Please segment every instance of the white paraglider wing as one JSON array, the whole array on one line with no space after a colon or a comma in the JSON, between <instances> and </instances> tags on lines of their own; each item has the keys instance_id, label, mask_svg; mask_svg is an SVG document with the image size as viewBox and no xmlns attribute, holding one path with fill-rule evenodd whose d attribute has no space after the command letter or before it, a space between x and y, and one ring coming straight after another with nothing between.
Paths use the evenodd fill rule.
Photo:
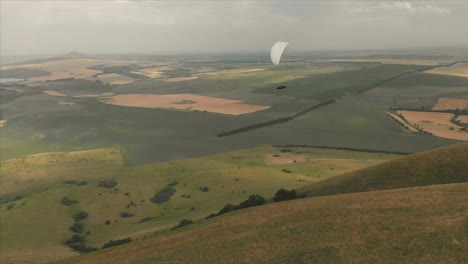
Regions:
<instances>
[{"instance_id":1,"label":"white paraglider wing","mask_svg":"<svg viewBox=\"0 0 468 264\"><path fill-rule=\"evenodd\" d=\"M286 42L277 42L272 46L271 51L271 59L274 65L279 65L280 60L283 52L286 47L289 44Z\"/></svg>"}]
</instances>

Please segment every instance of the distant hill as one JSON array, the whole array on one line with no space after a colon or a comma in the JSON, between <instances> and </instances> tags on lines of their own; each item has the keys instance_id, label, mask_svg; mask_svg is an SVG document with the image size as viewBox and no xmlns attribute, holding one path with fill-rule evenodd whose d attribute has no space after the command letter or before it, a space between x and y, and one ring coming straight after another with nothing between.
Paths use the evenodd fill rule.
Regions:
<instances>
[{"instance_id":1,"label":"distant hill","mask_svg":"<svg viewBox=\"0 0 468 264\"><path fill-rule=\"evenodd\" d=\"M121 246L59 261L58 263L102 264L113 263L285 263L467 263L466 248L467 241L463 213L467 206L468 183L461 183L342 195L309 198L272 204L242 210L161 234L155 237L140 240Z\"/></svg>"},{"instance_id":2,"label":"distant hill","mask_svg":"<svg viewBox=\"0 0 468 264\"><path fill-rule=\"evenodd\" d=\"M302 188L298 191L308 197L327 195L390 189L440 184L468 182L468 143L463 143L411 155L378 165L359 170L346 174L338 176Z\"/></svg>"},{"instance_id":3,"label":"distant hill","mask_svg":"<svg viewBox=\"0 0 468 264\"><path fill-rule=\"evenodd\" d=\"M64 55L60 56L61 57L69 59L76 59L89 58L91 57L83 53L75 51L71 51L73 52L70 52Z\"/></svg>"}]
</instances>

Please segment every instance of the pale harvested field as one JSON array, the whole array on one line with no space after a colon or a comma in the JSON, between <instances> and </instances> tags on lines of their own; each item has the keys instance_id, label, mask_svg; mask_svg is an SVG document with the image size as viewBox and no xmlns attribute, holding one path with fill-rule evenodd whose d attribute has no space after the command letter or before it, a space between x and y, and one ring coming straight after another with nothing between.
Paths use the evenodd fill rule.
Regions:
<instances>
[{"instance_id":1,"label":"pale harvested field","mask_svg":"<svg viewBox=\"0 0 468 264\"><path fill-rule=\"evenodd\" d=\"M402 118L395 114L388 112L386 112L390 117L402 125L407 129L411 131L412 132L418 132L418 130L412 126L407 124Z\"/></svg>"},{"instance_id":2,"label":"pale harvested field","mask_svg":"<svg viewBox=\"0 0 468 264\"><path fill-rule=\"evenodd\" d=\"M271 106L269 106L246 104L241 101L212 97L189 94L169 94L165 95L147 94L124 94L122 95L117 95L101 100L102 102L115 105L134 107L153 108L160 108L186 110L194 110L211 112L232 115L240 115L267 109Z\"/></svg>"},{"instance_id":3,"label":"pale harvested field","mask_svg":"<svg viewBox=\"0 0 468 264\"><path fill-rule=\"evenodd\" d=\"M44 91L42 92L51 96L58 96L63 97L68 95L62 94L62 93L50 90L46 90L48 91Z\"/></svg>"},{"instance_id":4,"label":"pale harvested field","mask_svg":"<svg viewBox=\"0 0 468 264\"><path fill-rule=\"evenodd\" d=\"M57 103L60 105L75 105L75 103L71 102L61 101Z\"/></svg>"},{"instance_id":5,"label":"pale harvested field","mask_svg":"<svg viewBox=\"0 0 468 264\"><path fill-rule=\"evenodd\" d=\"M432 66L436 66L441 64L442 63L447 63L451 61L425 60L416 60L396 59L344 59L342 60L338 59L337 60L333 60L331 61L336 61L357 62L372 62L386 64L390 64L411 65L415 65Z\"/></svg>"},{"instance_id":6,"label":"pale harvested field","mask_svg":"<svg viewBox=\"0 0 468 264\"><path fill-rule=\"evenodd\" d=\"M141 69L137 72L135 72L135 73L144 75L150 78L157 78L161 76L162 70L167 69L171 69L167 67L156 67L154 68L147 68Z\"/></svg>"},{"instance_id":7,"label":"pale harvested field","mask_svg":"<svg viewBox=\"0 0 468 264\"><path fill-rule=\"evenodd\" d=\"M186 81L198 79L198 77L196 76L192 76L190 77L180 77L164 79L164 82L170 82L168 83L177 82Z\"/></svg>"},{"instance_id":8,"label":"pale harvested field","mask_svg":"<svg viewBox=\"0 0 468 264\"><path fill-rule=\"evenodd\" d=\"M123 84L127 84L132 82L136 80L135 79L122 75L114 73L109 73L111 74L101 74L97 76L97 79L102 82L108 84L113 84L118 85Z\"/></svg>"},{"instance_id":9,"label":"pale harvested field","mask_svg":"<svg viewBox=\"0 0 468 264\"><path fill-rule=\"evenodd\" d=\"M65 70L54 71L48 76L32 77L21 83L28 84L38 82L43 82L47 81L58 80L68 78L83 79L88 78L96 74L102 73L100 72L102 71L82 68L77 68L73 69Z\"/></svg>"},{"instance_id":10,"label":"pale harvested field","mask_svg":"<svg viewBox=\"0 0 468 264\"><path fill-rule=\"evenodd\" d=\"M79 68L87 68L93 66L99 65L114 66L123 66L131 64L133 62L125 61L108 61L92 59L68 59L64 60L49 61L43 63L33 64L24 64L20 65L8 66L1 67L2 70L21 68L29 68L42 69L48 71L57 71L74 69Z\"/></svg>"},{"instance_id":11,"label":"pale harvested field","mask_svg":"<svg viewBox=\"0 0 468 264\"><path fill-rule=\"evenodd\" d=\"M0 120L0 127L3 127L4 125L7 121L8 120Z\"/></svg>"},{"instance_id":12,"label":"pale harvested field","mask_svg":"<svg viewBox=\"0 0 468 264\"><path fill-rule=\"evenodd\" d=\"M453 110L458 109L462 110L464 109L468 109L468 99L456 99L444 98L440 98L436 104L432 109L433 110Z\"/></svg>"},{"instance_id":13,"label":"pale harvested field","mask_svg":"<svg viewBox=\"0 0 468 264\"><path fill-rule=\"evenodd\" d=\"M133 63L129 61L109 61L90 59L67 59L65 60L50 61L45 63L33 64L27 64L11 66L6 66L1 68L2 70L20 68L42 69L42 70L50 72L50 76L32 77L21 83L28 84L53 80L57 80L67 78L88 79L97 74L102 73L102 71L98 70L86 69L89 67L98 65L113 66L123 66Z\"/></svg>"},{"instance_id":14,"label":"pale harvested field","mask_svg":"<svg viewBox=\"0 0 468 264\"><path fill-rule=\"evenodd\" d=\"M463 128L450 122L454 115L455 114L449 113L423 112L415 111L397 111L404 116L404 118L417 127L418 126L427 132L431 133L436 136L441 137L462 140L468 141L468 133L459 129ZM449 129L453 127L453 130Z\"/></svg>"},{"instance_id":15,"label":"pale harvested field","mask_svg":"<svg viewBox=\"0 0 468 264\"><path fill-rule=\"evenodd\" d=\"M458 63L449 67L440 67L426 71L424 73L445 75L463 77L468 77L468 63Z\"/></svg>"},{"instance_id":16,"label":"pale harvested field","mask_svg":"<svg viewBox=\"0 0 468 264\"><path fill-rule=\"evenodd\" d=\"M276 165L289 164L305 162L306 161L306 157L305 155L290 153L276 153L274 154L268 154L264 155L264 160L265 164L270 165Z\"/></svg>"},{"instance_id":17,"label":"pale harvested field","mask_svg":"<svg viewBox=\"0 0 468 264\"><path fill-rule=\"evenodd\" d=\"M259 71L263 71L266 69L260 68L255 68L253 69L239 69L227 70L211 72L203 72L195 74L193 74L197 76L200 75L211 75L230 74L237 74L255 72Z\"/></svg>"},{"instance_id":18,"label":"pale harvested field","mask_svg":"<svg viewBox=\"0 0 468 264\"><path fill-rule=\"evenodd\" d=\"M106 92L108 93L92 94L86 94L73 96L73 97L78 98L91 98L104 97L108 97L114 95L114 93L112 92Z\"/></svg>"},{"instance_id":19,"label":"pale harvested field","mask_svg":"<svg viewBox=\"0 0 468 264\"><path fill-rule=\"evenodd\" d=\"M457 120L461 122L462 123L468 124L468 115L459 115L457 118Z\"/></svg>"}]
</instances>

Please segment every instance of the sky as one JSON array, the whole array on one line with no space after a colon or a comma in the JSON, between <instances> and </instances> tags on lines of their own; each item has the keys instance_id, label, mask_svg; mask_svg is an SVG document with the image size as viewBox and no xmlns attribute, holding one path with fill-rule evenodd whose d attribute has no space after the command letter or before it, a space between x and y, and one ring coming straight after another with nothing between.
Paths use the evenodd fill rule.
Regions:
<instances>
[{"instance_id":1,"label":"sky","mask_svg":"<svg viewBox=\"0 0 468 264\"><path fill-rule=\"evenodd\" d=\"M468 36L466 29L468 22L468 1L253 1L186 1L142 1L138 0L118 1L30 1L0 0L0 52L2 56L42 54L60 54L75 51L91 54L153 54L247 52L268 51L275 41L286 41L290 43L287 49L300 51L331 50L392 49L439 46L468 46Z\"/></svg>"}]
</instances>

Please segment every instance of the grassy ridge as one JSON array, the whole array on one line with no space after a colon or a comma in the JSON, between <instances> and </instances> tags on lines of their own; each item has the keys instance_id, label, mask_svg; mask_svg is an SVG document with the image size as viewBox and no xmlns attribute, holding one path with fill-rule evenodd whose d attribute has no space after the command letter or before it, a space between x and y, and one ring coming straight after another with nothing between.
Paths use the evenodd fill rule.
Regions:
<instances>
[{"instance_id":1,"label":"grassy ridge","mask_svg":"<svg viewBox=\"0 0 468 264\"><path fill-rule=\"evenodd\" d=\"M468 143L460 144L415 154L378 165L331 178L325 181L301 188L300 192L306 194L307 197L377 190L422 186L436 184L456 183L468 181Z\"/></svg>"},{"instance_id":2,"label":"grassy ridge","mask_svg":"<svg viewBox=\"0 0 468 264\"><path fill-rule=\"evenodd\" d=\"M211 220L185 227L158 237L134 242L123 246L57 262L62 264L81 263L209 263L308 263L312 260L321 263L461 263L468 261L464 248L467 242L463 211L467 205L468 184L464 183L353 194L311 198L274 204L238 211Z\"/></svg>"},{"instance_id":3,"label":"grassy ridge","mask_svg":"<svg viewBox=\"0 0 468 264\"><path fill-rule=\"evenodd\" d=\"M269 165L264 163L264 155L272 154L283 155L280 148L265 146L256 148L198 158L151 164L134 167L123 167L118 149L105 149L64 153L43 153L10 160L2 163L0 168L3 194L0 198L22 195L22 199L0 205L0 220L3 229L9 231L0 233L0 241L2 245L2 256L19 258L18 251L36 251L32 257L39 255L48 256L49 260L58 258L57 250L67 249L62 243L71 236L70 227L73 223L73 214L83 210L90 214L84 222L84 233L91 232L87 237L89 245L99 247L109 240L130 236L144 236L157 230L172 227L182 219L199 219L219 210L227 203L239 203L252 194L257 193L267 197L271 196L280 188L296 188L343 173L400 157L395 155L309 148L292 148L288 155L296 155L300 162L289 164ZM169 201L159 204L149 201L154 195L176 180L176 185L170 186L176 191ZM117 185L109 189L97 186L103 180L116 181ZM60 203L64 196L77 202L68 206ZM72 180L77 182L86 181L85 185L68 184L64 182ZM119 215L124 211L134 216L123 218ZM201 192L199 187L209 187L209 192ZM292 173L284 173L284 168ZM7 209L14 202L14 207ZM109 226L104 223L110 221Z\"/></svg>"}]
</instances>

